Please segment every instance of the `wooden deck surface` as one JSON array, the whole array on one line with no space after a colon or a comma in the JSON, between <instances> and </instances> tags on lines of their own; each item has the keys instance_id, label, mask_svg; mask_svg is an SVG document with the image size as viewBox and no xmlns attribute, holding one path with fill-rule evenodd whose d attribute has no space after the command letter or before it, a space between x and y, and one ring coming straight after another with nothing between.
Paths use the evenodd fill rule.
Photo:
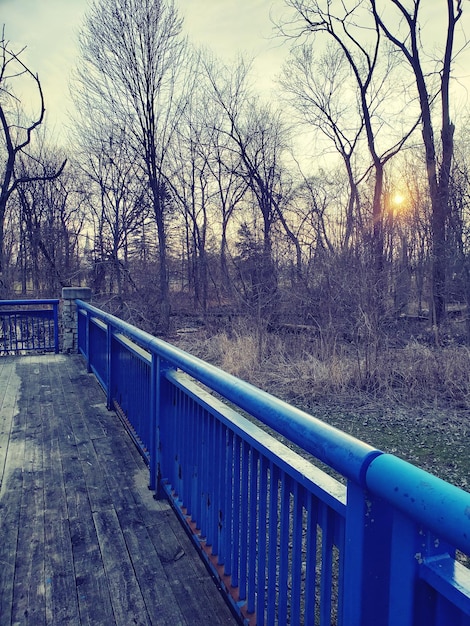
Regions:
<instances>
[{"instance_id":1,"label":"wooden deck surface","mask_svg":"<svg viewBox=\"0 0 470 626\"><path fill-rule=\"evenodd\" d=\"M233 626L237 624L192 544L168 503L155 500L148 488L148 471L135 447L114 412L107 411L104 396L95 379L87 373L80 356L39 355L23 357L0 357L0 626L85 625L120 626L143 625Z\"/></svg>"}]
</instances>

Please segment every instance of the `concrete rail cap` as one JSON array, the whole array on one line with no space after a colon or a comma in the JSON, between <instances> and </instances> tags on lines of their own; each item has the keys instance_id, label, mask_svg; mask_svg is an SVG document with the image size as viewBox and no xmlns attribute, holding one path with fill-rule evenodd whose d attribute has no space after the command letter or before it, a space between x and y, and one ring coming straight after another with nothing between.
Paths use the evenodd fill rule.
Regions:
<instances>
[{"instance_id":1,"label":"concrete rail cap","mask_svg":"<svg viewBox=\"0 0 470 626\"><path fill-rule=\"evenodd\" d=\"M87 287L63 287L62 290L62 299L75 300L73 299L91 300L91 289Z\"/></svg>"}]
</instances>

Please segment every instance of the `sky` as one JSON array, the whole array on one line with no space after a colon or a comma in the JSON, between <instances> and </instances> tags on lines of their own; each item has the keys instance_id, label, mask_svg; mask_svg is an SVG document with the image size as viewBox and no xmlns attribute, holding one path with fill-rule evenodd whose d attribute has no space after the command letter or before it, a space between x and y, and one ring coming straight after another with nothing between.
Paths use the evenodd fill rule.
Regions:
<instances>
[{"instance_id":1,"label":"sky","mask_svg":"<svg viewBox=\"0 0 470 626\"><path fill-rule=\"evenodd\" d=\"M27 46L21 57L33 72L39 75L45 96L48 128L60 134L67 123L67 111L72 109L67 89L70 73L77 60L77 36L87 8L88 0L0 0L0 25L4 24L6 37L15 51ZM192 42L211 48L216 55L228 61L241 52L250 57L257 57L255 68L260 86L269 89L275 76L279 74L286 51L279 41L273 39L273 26L269 15L283 6L283 0L245 0L243 10L240 10L240 0L175 0L175 5L184 19L184 30Z\"/></svg>"},{"instance_id":2,"label":"sky","mask_svg":"<svg viewBox=\"0 0 470 626\"><path fill-rule=\"evenodd\" d=\"M5 23L5 34L15 52L26 45L22 58L33 72L38 74L44 91L47 113L47 128L59 136L63 136L71 107L68 85L71 71L77 60L77 35L83 21L89 0L0 0L0 26ZM218 57L230 63L241 52L249 58L256 57L254 68L254 82L257 88L275 98L275 79L280 73L287 54L287 47L279 38L275 38L272 19L286 11L284 0L174 0L176 6L184 20L184 30L193 43L211 48ZM428 25L439 29L439 33L427 32L426 41L442 39L444 32L441 19L435 20L436 13L445 9L445 0L426 0L424 6L428 12ZM466 67L460 74L465 76L466 86L461 92L462 103L468 103L470 84L469 53L464 58ZM470 11L465 7L463 22L470 24ZM470 33L470 26L466 26L466 31ZM470 4L470 0L464 0L465 4Z\"/></svg>"}]
</instances>

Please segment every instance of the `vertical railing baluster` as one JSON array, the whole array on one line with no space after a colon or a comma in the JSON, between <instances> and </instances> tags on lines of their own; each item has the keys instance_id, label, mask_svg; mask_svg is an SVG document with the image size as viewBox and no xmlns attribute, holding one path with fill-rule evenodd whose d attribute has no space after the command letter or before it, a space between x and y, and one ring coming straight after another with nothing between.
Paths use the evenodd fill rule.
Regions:
<instances>
[{"instance_id":1,"label":"vertical railing baluster","mask_svg":"<svg viewBox=\"0 0 470 626\"><path fill-rule=\"evenodd\" d=\"M104 380L106 384L107 406L108 409L111 410L113 405L112 402L112 375L113 353L112 329L111 325L107 322L106 329L106 370L104 374Z\"/></svg>"},{"instance_id":2,"label":"vertical railing baluster","mask_svg":"<svg viewBox=\"0 0 470 626\"><path fill-rule=\"evenodd\" d=\"M270 465L269 496L268 542L268 570L267 585L268 591L267 614L267 626L273 626L276 622L276 609L279 596L279 578L277 570L278 562L278 548L280 540L279 525L279 471L276 465L271 460Z\"/></svg>"},{"instance_id":3,"label":"vertical railing baluster","mask_svg":"<svg viewBox=\"0 0 470 626\"><path fill-rule=\"evenodd\" d=\"M206 427L205 429L205 412L203 408L199 406L199 411L198 420L200 428L200 447L198 456L199 474L199 485L200 487L198 493L199 506L198 519L198 529L205 529L206 513L206 490L207 486L205 480L205 474L207 454Z\"/></svg>"},{"instance_id":4,"label":"vertical railing baluster","mask_svg":"<svg viewBox=\"0 0 470 626\"><path fill-rule=\"evenodd\" d=\"M232 522L234 511L233 492L234 494L234 432L230 429L226 429L226 443L225 472L224 471L225 481L224 502L225 518L223 528L222 545L223 543L224 569L225 575L231 576L233 564L233 557L231 548L233 539Z\"/></svg>"},{"instance_id":5,"label":"vertical railing baluster","mask_svg":"<svg viewBox=\"0 0 470 626\"><path fill-rule=\"evenodd\" d=\"M181 432L181 417L182 411L181 404L183 400L182 396L176 387L173 391L173 398L174 410L171 429L173 433L172 444L172 470L169 478L179 501L182 499L182 493L181 474L180 470L182 461Z\"/></svg>"},{"instance_id":6,"label":"vertical railing baluster","mask_svg":"<svg viewBox=\"0 0 470 626\"><path fill-rule=\"evenodd\" d=\"M263 625L265 618L266 596L266 588L267 574L266 570L267 558L266 552L267 548L268 516L268 493L269 487L268 480L269 464L265 456L261 454L259 464L259 490L258 513L258 537L257 564L256 597L256 608L257 622Z\"/></svg>"},{"instance_id":7,"label":"vertical railing baluster","mask_svg":"<svg viewBox=\"0 0 470 626\"><path fill-rule=\"evenodd\" d=\"M170 364L162 358L160 356L157 361L157 386L156 403L157 407L156 416L156 441L157 463L157 479L156 477L157 491L156 496L160 498L163 493L161 487L161 481L166 477L170 467L172 454L174 449L173 445L173 434L171 428L174 421L173 417L174 411L172 388L166 378L166 374L171 368Z\"/></svg>"},{"instance_id":8,"label":"vertical railing baluster","mask_svg":"<svg viewBox=\"0 0 470 626\"><path fill-rule=\"evenodd\" d=\"M320 506L321 546L321 571L320 594L320 626L331 626L332 587L332 570L333 572L332 554L334 531L330 510L323 502Z\"/></svg>"},{"instance_id":9,"label":"vertical railing baluster","mask_svg":"<svg viewBox=\"0 0 470 626\"><path fill-rule=\"evenodd\" d=\"M240 600L247 600L247 565L248 543L248 527L249 483L250 451L250 446L246 441L241 441L241 487L240 500L241 504L240 535L240 571L239 590Z\"/></svg>"},{"instance_id":10,"label":"vertical railing baluster","mask_svg":"<svg viewBox=\"0 0 470 626\"><path fill-rule=\"evenodd\" d=\"M255 612L256 588L256 571L259 533L262 529L257 526L258 518L258 476L259 472L258 465L259 455L256 449L252 448L250 457L249 486L248 533L248 561L247 582L248 586L247 591L247 610L250 614Z\"/></svg>"},{"instance_id":11,"label":"vertical railing baluster","mask_svg":"<svg viewBox=\"0 0 470 626\"><path fill-rule=\"evenodd\" d=\"M341 592L342 582L344 579L345 529L345 520L343 516L334 515L334 541L336 548L336 552L334 557L336 560L336 572L337 580L334 582L335 586L335 590L334 594L337 600L337 624L344 624L343 617L343 598Z\"/></svg>"},{"instance_id":12,"label":"vertical railing baluster","mask_svg":"<svg viewBox=\"0 0 470 626\"><path fill-rule=\"evenodd\" d=\"M86 311L86 354L87 372L89 373L92 371L91 366L91 351L92 343L90 334L92 329L90 328L91 322L90 317L90 312Z\"/></svg>"},{"instance_id":13,"label":"vertical railing baluster","mask_svg":"<svg viewBox=\"0 0 470 626\"><path fill-rule=\"evenodd\" d=\"M150 475L149 480L149 489L158 493L159 489L158 470L159 463L158 456L158 408L159 364L159 358L153 351L151 354L150 379L150 396L149 419L150 432L149 441L149 471Z\"/></svg>"},{"instance_id":14,"label":"vertical railing baluster","mask_svg":"<svg viewBox=\"0 0 470 626\"><path fill-rule=\"evenodd\" d=\"M195 461L193 487L194 492L193 503L193 518L199 529L201 526L202 494L203 490L202 475L202 456L204 452L203 445L203 429L202 408L197 404L193 417L196 434L194 442L195 452Z\"/></svg>"},{"instance_id":15,"label":"vertical railing baluster","mask_svg":"<svg viewBox=\"0 0 470 626\"><path fill-rule=\"evenodd\" d=\"M215 421L212 415L208 412L207 416L208 432L208 440L209 444L208 449L209 453L208 458L206 463L207 467L208 504L207 509L207 534L208 544L212 550L217 542L215 536L217 532L216 523L214 519L215 499L214 489L215 487L215 476L216 470L214 466L215 457Z\"/></svg>"},{"instance_id":16,"label":"vertical railing baluster","mask_svg":"<svg viewBox=\"0 0 470 626\"><path fill-rule=\"evenodd\" d=\"M173 420L174 430L174 460L173 467L172 484L175 488L178 498L178 505L181 505L183 496L182 475L182 466L184 462L184 449L182 441L182 414L184 410L184 404L185 400L179 389L174 389L174 403L175 407Z\"/></svg>"},{"instance_id":17,"label":"vertical railing baluster","mask_svg":"<svg viewBox=\"0 0 470 626\"><path fill-rule=\"evenodd\" d=\"M190 417L194 404L193 400L181 391L179 392L182 397L182 406L183 408L181 418L181 447L182 451L181 466L181 470L180 474L181 478L181 495L183 503L186 509L190 503L190 490L191 486L190 463L190 448L192 444L192 440L190 438Z\"/></svg>"},{"instance_id":18,"label":"vertical railing baluster","mask_svg":"<svg viewBox=\"0 0 470 626\"><path fill-rule=\"evenodd\" d=\"M301 624L300 598L301 594L302 560L303 506L303 490L296 480L293 485L293 511L292 534L292 563L291 567L292 575L291 590L292 588L291 599L291 624Z\"/></svg>"},{"instance_id":19,"label":"vertical railing baluster","mask_svg":"<svg viewBox=\"0 0 470 626\"><path fill-rule=\"evenodd\" d=\"M54 344L55 354L59 353L60 346L59 345L59 307L58 303L54 303L53 307L54 315ZM77 322L78 324L78 319Z\"/></svg>"},{"instance_id":20,"label":"vertical railing baluster","mask_svg":"<svg viewBox=\"0 0 470 626\"><path fill-rule=\"evenodd\" d=\"M316 599L317 595L317 576L316 572L317 566L317 547L318 525L318 499L309 493L306 499L307 516L305 533L306 532L305 583L305 626L315 626Z\"/></svg>"},{"instance_id":21,"label":"vertical railing baluster","mask_svg":"<svg viewBox=\"0 0 470 626\"><path fill-rule=\"evenodd\" d=\"M213 555L218 557L219 553L219 506L220 502L218 501L220 478L220 450L219 446L220 430L220 421L211 415L211 420L213 432L212 441L213 448L212 457L212 531L213 535L212 552Z\"/></svg>"},{"instance_id":22,"label":"vertical railing baluster","mask_svg":"<svg viewBox=\"0 0 470 626\"><path fill-rule=\"evenodd\" d=\"M289 557L290 527L290 482L288 476L283 472L281 472L280 518L280 541L279 564L279 600L278 613L279 624L287 624L288 605L287 601L288 597L287 591L288 585L288 577L290 568Z\"/></svg>"},{"instance_id":23,"label":"vertical railing baluster","mask_svg":"<svg viewBox=\"0 0 470 626\"><path fill-rule=\"evenodd\" d=\"M193 515L193 476L194 472L195 438L194 421L193 417L196 408L196 404L192 398L188 398L188 403L187 412L185 418L185 436L187 448L186 449L186 467L185 490L185 506L189 515Z\"/></svg>"},{"instance_id":24,"label":"vertical railing baluster","mask_svg":"<svg viewBox=\"0 0 470 626\"><path fill-rule=\"evenodd\" d=\"M16 335L17 318L16 314L13 314L13 324L10 324L9 330L10 340L10 345L13 346L14 344L14 351L18 350L18 347L15 341ZM13 334L13 329L15 329L15 334Z\"/></svg>"},{"instance_id":25,"label":"vertical railing baluster","mask_svg":"<svg viewBox=\"0 0 470 626\"><path fill-rule=\"evenodd\" d=\"M181 406L180 427L179 436L181 455L179 472L180 486L180 494L181 506L186 508L189 502L188 488L190 487L190 474L188 473L189 459L189 447L190 443L188 426L189 416L192 409L193 403L192 399L187 396L182 390L178 390L178 394L181 398L180 404Z\"/></svg>"},{"instance_id":26,"label":"vertical railing baluster","mask_svg":"<svg viewBox=\"0 0 470 626\"><path fill-rule=\"evenodd\" d=\"M175 494L179 499L181 495L179 491L178 465L180 461L181 450L178 447L178 440L179 422L181 409L180 405L181 397L178 388L172 388L172 397L173 407L171 424L169 431L171 434L168 440L171 461L170 470L168 474L168 478Z\"/></svg>"},{"instance_id":27,"label":"vertical railing baluster","mask_svg":"<svg viewBox=\"0 0 470 626\"><path fill-rule=\"evenodd\" d=\"M180 435L180 424L179 420L181 396L177 388L173 390L173 403L172 422L170 427L172 435L170 452L172 460L171 468L171 472L169 476L171 484L179 500L180 497L179 488L180 488L179 479L179 465L181 458Z\"/></svg>"},{"instance_id":28,"label":"vertical railing baluster","mask_svg":"<svg viewBox=\"0 0 470 626\"><path fill-rule=\"evenodd\" d=\"M232 585L238 588L240 581L240 545L241 539L240 535L241 531L241 518L243 514L243 507L241 499L241 484L242 480L241 471L241 467L242 441L238 436L234 436L234 454L233 473L234 477L233 486L233 531L232 554L231 560L232 562Z\"/></svg>"},{"instance_id":29,"label":"vertical railing baluster","mask_svg":"<svg viewBox=\"0 0 470 626\"><path fill-rule=\"evenodd\" d=\"M210 518L211 510L210 508L211 504L210 500L211 496L210 485L210 464L212 463L211 452L211 440L210 419L208 413L204 409L203 414L204 449L205 451L202 461L203 473L203 490L202 495L203 499L202 508L201 527L208 543L208 545L211 545L211 540L210 536L211 528L211 522Z\"/></svg>"},{"instance_id":30,"label":"vertical railing baluster","mask_svg":"<svg viewBox=\"0 0 470 626\"><path fill-rule=\"evenodd\" d=\"M217 453L217 488L216 493L217 511L217 553L218 557L217 562L219 565L223 565L226 557L225 553L224 532L226 521L225 498L224 494L225 486L225 479L226 457L227 452L226 447L226 430L224 425L216 418L217 439L216 443Z\"/></svg>"}]
</instances>

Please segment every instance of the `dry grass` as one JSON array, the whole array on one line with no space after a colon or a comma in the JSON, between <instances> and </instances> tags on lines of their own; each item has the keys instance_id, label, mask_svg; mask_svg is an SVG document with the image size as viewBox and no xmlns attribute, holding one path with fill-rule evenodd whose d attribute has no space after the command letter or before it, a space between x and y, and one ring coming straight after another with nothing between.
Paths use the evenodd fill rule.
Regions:
<instances>
[{"instance_id":1,"label":"dry grass","mask_svg":"<svg viewBox=\"0 0 470 626\"><path fill-rule=\"evenodd\" d=\"M470 409L470 349L465 346L434 347L420 343L413 339L403 348L383 348L372 361L351 348L336 349L325 358L317 342L282 337L267 333L261 335L253 332L223 332L212 336L206 336L200 333L177 343L186 350L219 366L225 371L259 386L281 397L295 398L303 403L322 400L328 401L333 397L347 401L354 400L359 394L361 402L365 397L385 400L412 406L417 404L443 408Z\"/></svg>"},{"instance_id":2,"label":"dry grass","mask_svg":"<svg viewBox=\"0 0 470 626\"><path fill-rule=\"evenodd\" d=\"M281 337L273 334L252 332L241 328L207 337L201 330L177 342L184 349L259 387L312 413L321 419L385 451L393 453L464 488L468 488L467 478L470 474L470 350L465 346L452 345L437 348L411 339L403 348L384 348L369 362L352 346L337 347L324 359L325 348L309 337Z\"/></svg>"}]
</instances>

